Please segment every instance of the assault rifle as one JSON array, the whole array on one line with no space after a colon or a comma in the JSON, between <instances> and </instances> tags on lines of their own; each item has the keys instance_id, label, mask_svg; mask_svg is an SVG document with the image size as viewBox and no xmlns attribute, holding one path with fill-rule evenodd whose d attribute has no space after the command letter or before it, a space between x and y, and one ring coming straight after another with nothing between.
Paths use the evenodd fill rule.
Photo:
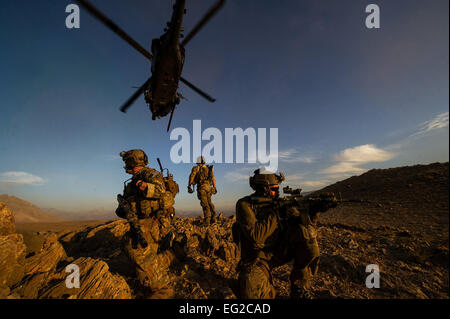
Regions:
<instances>
[{"instance_id":1,"label":"assault rifle","mask_svg":"<svg viewBox=\"0 0 450 319\"><path fill-rule=\"evenodd\" d=\"M131 217L136 214L131 210L131 204L123 196L119 194L117 198L119 204L119 208L123 211L125 216L129 223L130 227L131 236L133 243L133 248L136 248L138 242L142 248L147 248L148 244L137 221L137 217L133 218Z\"/></svg>"},{"instance_id":2,"label":"assault rifle","mask_svg":"<svg viewBox=\"0 0 450 319\"><path fill-rule=\"evenodd\" d=\"M285 219L300 218L301 216L300 212L305 212L310 215L311 219L315 219L319 214L337 206L338 201L334 194L335 193L323 193L316 195L309 195L305 196L301 195L301 189L293 189L289 186L283 187L283 193L289 195L278 199L278 201L280 208L280 218Z\"/></svg>"}]
</instances>

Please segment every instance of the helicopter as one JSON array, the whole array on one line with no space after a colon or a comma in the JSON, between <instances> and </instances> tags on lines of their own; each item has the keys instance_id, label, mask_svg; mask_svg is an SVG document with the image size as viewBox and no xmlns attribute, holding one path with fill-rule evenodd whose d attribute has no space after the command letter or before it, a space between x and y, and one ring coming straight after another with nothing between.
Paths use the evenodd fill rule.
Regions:
<instances>
[{"instance_id":1,"label":"helicopter","mask_svg":"<svg viewBox=\"0 0 450 319\"><path fill-rule=\"evenodd\" d=\"M158 119L167 116L170 112L170 117L166 131L169 131L173 116L176 107L184 97L178 90L180 81L210 102L215 102L215 99L185 79L181 75L185 58L185 47L188 43L198 32L215 14L224 4L226 0L218 0L206 13L203 17L186 37L181 33L185 30L182 26L183 17L186 12L185 6L187 0L177 0L173 6L173 11L171 19L167 24L163 34L158 38L153 39L151 45L151 53L149 52L88 1L86 0L76 0L81 6L144 56L151 61L151 77L120 107L120 111L125 113L130 106L143 94L146 102L152 114L152 120ZM180 44L180 38L184 38L182 42Z\"/></svg>"}]
</instances>

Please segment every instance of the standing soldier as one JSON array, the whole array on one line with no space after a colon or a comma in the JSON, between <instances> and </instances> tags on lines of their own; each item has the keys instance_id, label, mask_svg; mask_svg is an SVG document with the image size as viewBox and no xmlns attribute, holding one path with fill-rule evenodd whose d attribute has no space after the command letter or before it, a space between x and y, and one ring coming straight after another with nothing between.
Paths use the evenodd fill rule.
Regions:
<instances>
[{"instance_id":1,"label":"standing soldier","mask_svg":"<svg viewBox=\"0 0 450 319\"><path fill-rule=\"evenodd\" d=\"M241 298L258 299L266 299L275 298L276 292L272 280L271 272L273 268L287 263L294 259L293 269L290 275L291 291L291 298L312 298L309 291L310 281L317 270L320 254L315 231L308 215L296 211L297 215L302 215L301 222L297 223L291 222L283 223L281 219L283 209L279 206L279 184L285 179L283 174L277 175L267 171L256 170L249 181L251 188L255 190L253 194L240 199L236 205L236 222L233 226L233 238L238 241L241 249L241 260L239 266L239 290Z\"/></svg>"},{"instance_id":2,"label":"standing soldier","mask_svg":"<svg viewBox=\"0 0 450 319\"><path fill-rule=\"evenodd\" d=\"M197 196L200 201L204 216L204 225L208 226L216 221L216 215L215 208L211 200L211 195L217 193L216 187L216 183L213 171L213 166L205 165L205 160L203 156L199 156L197 160L197 165L193 167L191 173L189 177L188 192L193 193L192 185L197 185Z\"/></svg>"},{"instance_id":3,"label":"standing soldier","mask_svg":"<svg viewBox=\"0 0 450 319\"><path fill-rule=\"evenodd\" d=\"M117 195L119 205L115 213L121 218L126 218L130 226L130 230L125 237L123 249L135 268L137 277L143 287L150 290L153 298L170 298L173 294L173 290L168 287L169 279L167 269L176 256L169 250L158 252L159 242L170 225L170 216L173 212L174 196L166 190L162 174L154 169L147 167L149 157L141 150L137 149L119 153L125 163L125 171L132 176L124 186L123 195Z\"/></svg>"}]
</instances>

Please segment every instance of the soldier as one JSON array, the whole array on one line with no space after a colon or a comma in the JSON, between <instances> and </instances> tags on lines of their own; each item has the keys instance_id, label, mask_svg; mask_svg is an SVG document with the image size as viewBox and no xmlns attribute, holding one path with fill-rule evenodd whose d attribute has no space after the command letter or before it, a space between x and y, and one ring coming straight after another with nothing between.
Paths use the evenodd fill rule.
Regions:
<instances>
[{"instance_id":1,"label":"soldier","mask_svg":"<svg viewBox=\"0 0 450 319\"><path fill-rule=\"evenodd\" d=\"M170 216L173 212L174 199L172 194L166 191L162 174L154 169L147 167L149 157L141 150L137 149L119 153L125 163L125 171L132 176L129 183L125 184L123 194L117 196L119 205L115 213L121 218L126 218L130 226L130 230L125 237L123 250L135 267L137 277L142 286L151 291L151 298L170 298L173 294L173 290L169 286L168 268L175 258L173 252L169 250L158 252L160 239L167 233L170 225Z\"/></svg>"},{"instance_id":2,"label":"soldier","mask_svg":"<svg viewBox=\"0 0 450 319\"><path fill-rule=\"evenodd\" d=\"M291 293L291 298L312 298L309 291L310 281L313 275L317 272L320 253L316 237L316 233L311 223L309 215L296 211L295 213L301 216L302 223L282 223L280 216L288 213L279 206L279 184L285 179L283 174L277 175L266 171L256 170L250 180L250 186L256 193L240 199L236 205L236 222L233 226L233 237L238 237L241 253L241 259L239 267L239 290L242 298L256 299L269 298L275 298L276 292L272 281L271 270L275 267L282 265L294 260L293 269L290 275Z\"/></svg>"},{"instance_id":3,"label":"soldier","mask_svg":"<svg viewBox=\"0 0 450 319\"><path fill-rule=\"evenodd\" d=\"M211 199L212 194L217 194L216 183L213 171L213 166L209 166L205 165L205 160L203 156L199 156L197 160L197 166L194 166L189 177L188 190L189 193L193 193L192 185L197 185L197 196L200 201L204 216L204 225L208 226L216 221L216 216L215 207L212 202Z\"/></svg>"}]
</instances>

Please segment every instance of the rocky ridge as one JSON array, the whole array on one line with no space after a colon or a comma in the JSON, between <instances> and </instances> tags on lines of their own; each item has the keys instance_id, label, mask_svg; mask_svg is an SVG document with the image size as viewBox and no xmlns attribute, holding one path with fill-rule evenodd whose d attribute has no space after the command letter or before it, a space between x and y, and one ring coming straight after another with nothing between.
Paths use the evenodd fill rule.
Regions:
<instances>
[{"instance_id":1,"label":"rocky ridge","mask_svg":"<svg viewBox=\"0 0 450 319\"><path fill-rule=\"evenodd\" d=\"M448 268L449 235L448 188L448 163L438 165L415 168L417 189L410 182L401 184L402 178L394 178L398 171L385 175L387 170L382 170L378 177L370 172L337 184L352 189L354 193L342 193L353 200L344 203L322 215L317 225L321 255L319 271L313 282L312 289L315 298L448 298L449 276ZM36 232L35 237L39 239L40 247L31 249L21 234L16 233L12 211L5 205L0 203L0 298L145 298L149 297L136 281L128 260L121 250L123 237L128 230L128 223L123 220L105 222L75 230ZM161 249L173 249L179 262L170 269L170 275L176 298L236 298L236 266L239 260L239 251L231 236L231 227L236 218L220 216L217 223L207 228L200 226L200 218L178 218L174 221L173 228L161 241ZM288 264L274 269L273 276L279 298L287 298L289 294L289 275L292 265ZM368 289L364 283L367 276L366 267L374 263L380 268L380 289ZM65 282L68 275L65 268L71 264L79 265L80 272L80 288L67 288ZM380 182L384 179L386 184L377 186L389 190L389 196L374 191L375 196L366 198L360 186L371 187L371 183ZM404 190L413 188L418 191L408 194ZM427 201L431 193L437 202ZM413 200L419 203L411 207L408 203ZM371 182L363 181L368 175ZM420 178L428 182L419 184Z\"/></svg>"}]
</instances>

